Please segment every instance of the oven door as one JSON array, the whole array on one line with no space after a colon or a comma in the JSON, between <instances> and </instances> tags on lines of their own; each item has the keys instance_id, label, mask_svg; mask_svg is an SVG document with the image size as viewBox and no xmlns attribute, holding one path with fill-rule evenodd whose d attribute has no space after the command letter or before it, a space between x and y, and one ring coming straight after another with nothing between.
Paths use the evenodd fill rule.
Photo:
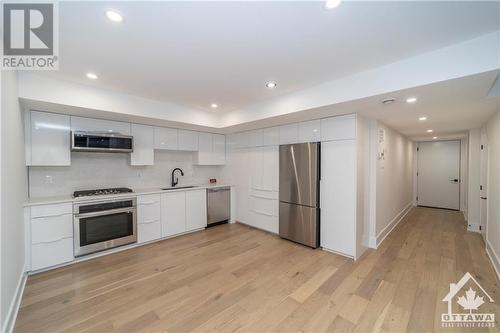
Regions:
<instances>
[{"instance_id":1,"label":"oven door","mask_svg":"<svg viewBox=\"0 0 500 333\"><path fill-rule=\"evenodd\" d=\"M74 251L76 257L136 242L137 236L136 207L130 207L105 211L79 214L75 215L74 222Z\"/></svg>"}]
</instances>

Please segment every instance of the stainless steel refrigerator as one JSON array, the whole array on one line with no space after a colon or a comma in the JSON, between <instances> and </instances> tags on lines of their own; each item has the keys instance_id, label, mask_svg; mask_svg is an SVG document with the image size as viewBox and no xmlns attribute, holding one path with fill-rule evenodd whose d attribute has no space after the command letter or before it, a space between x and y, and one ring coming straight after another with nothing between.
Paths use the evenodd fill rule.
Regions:
<instances>
[{"instance_id":1,"label":"stainless steel refrigerator","mask_svg":"<svg viewBox=\"0 0 500 333\"><path fill-rule=\"evenodd\" d=\"M320 184L320 143L304 143L300 144L281 145L279 149L279 233L280 237L314 248L319 247L319 234L320 212L319 202Z\"/></svg>"}]
</instances>

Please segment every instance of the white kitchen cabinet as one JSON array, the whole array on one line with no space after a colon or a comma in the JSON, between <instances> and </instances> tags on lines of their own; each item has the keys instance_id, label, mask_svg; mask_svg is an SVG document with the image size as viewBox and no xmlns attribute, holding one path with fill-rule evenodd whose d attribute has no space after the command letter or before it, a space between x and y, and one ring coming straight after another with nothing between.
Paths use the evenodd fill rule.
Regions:
<instances>
[{"instance_id":1,"label":"white kitchen cabinet","mask_svg":"<svg viewBox=\"0 0 500 333\"><path fill-rule=\"evenodd\" d=\"M198 149L198 133L193 131L185 130L178 130L178 150L185 151L197 151Z\"/></svg>"},{"instance_id":2,"label":"white kitchen cabinet","mask_svg":"<svg viewBox=\"0 0 500 333\"><path fill-rule=\"evenodd\" d=\"M200 152L212 152L213 150L213 135L210 133L199 133L198 139L199 137L198 150Z\"/></svg>"},{"instance_id":3,"label":"white kitchen cabinet","mask_svg":"<svg viewBox=\"0 0 500 333\"><path fill-rule=\"evenodd\" d=\"M77 117L71 116L71 131L81 131L100 132L119 133L125 135L131 135L131 123L113 121L98 119L85 118L81 117Z\"/></svg>"},{"instance_id":4,"label":"white kitchen cabinet","mask_svg":"<svg viewBox=\"0 0 500 333\"><path fill-rule=\"evenodd\" d=\"M262 181L261 185L262 189L271 191L278 192L279 188L279 146L272 146L270 147L265 147L261 150L263 155L262 158L263 167L262 176Z\"/></svg>"},{"instance_id":5,"label":"white kitchen cabinet","mask_svg":"<svg viewBox=\"0 0 500 333\"><path fill-rule=\"evenodd\" d=\"M137 197L137 229L138 243L144 243L158 239L162 237L161 202L161 194L152 194L150 195L141 195Z\"/></svg>"},{"instance_id":6,"label":"white kitchen cabinet","mask_svg":"<svg viewBox=\"0 0 500 333\"><path fill-rule=\"evenodd\" d=\"M298 131L298 125L296 122L295 124L291 124L282 126L279 127L280 137L280 144L292 144L297 143L299 142Z\"/></svg>"},{"instance_id":7,"label":"white kitchen cabinet","mask_svg":"<svg viewBox=\"0 0 500 333\"><path fill-rule=\"evenodd\" d=\"M197 230L195 229L205 228L207 225L207 206L206 189L199 189L201 190L186 191L186 231Z\"/></svg>"},{"instance_id":8,"label":"white kitchen cabinet","mask_svg":"<svg viewBox=\"0 0 500 333\"><path fill-rule=\"evenodd\" d=\"M28 262L32 271L46 268L72 261L74 259L73 250L73 226L72 203L63 203L65 204L44 205L29 207L29 221L28 226L29 230L28 234L29 240L27 245L30 256Z\"/></svg>"},{"instance_id":9,"label":"white kitchen cabinet","mask_svg":"<svg viewBox=\"0 0 500 333\"><path fill-rule=\"evenodd\" d=\"M223 135L207 133L199 133L199 149L196 156L195 164L200 165L225 165L225 136Z\"/></svg>"},{"instance_id":10,"label":"white kitchen cabinet","mask_svg":"<svg viewBox=\"0 0 500 333\"><path fill-rule=\"evenodd\" d=\"M320 132L321 128L321 124L320 120L311 120L313 121L308 121L299 123L299 142L304 143L314 142L318 142L321 141L321 137Z\"/></svg>"},{"instance_id":11,"label":"white kitchen cabinet","mask_svg":"<svg viewBox=\"0 0 500 333\"><path fill-rule=\"evenodd\" d=\"M322 248L355 258L356 243L356 140L341 140L321 143L321 191L320 196L321 220L320 244Z\"/></svg>"},{"instance_id":12,"label":"white kitchen cabinet","mask_svg":"<svg viewBox=\"0 0 500 333\"><path fill-rule=\"evenodd\" d=\"M255 130L247 132L247 147L258 147L263 146L263 130L261 129L257 129L259 130Z\"/></svg>"},{"instance_id":13,"label":"white kitchen cabinet","mask_svg":"<svg viewBox=\"0 0 500 333\"><path fill-rule=\"evenodd\" d=\"M341 140L354 139L356 138L356 115L346 115L344 116L340 116L321 119L321 141Z\"/></svg>"},{"instance_id":14,"label":"white kitchen cabinet","mask_svg":"<svg viewBox=\"0 0 500 333\"><path fill-rule=\"evenodd\" d=\"M137 197L137 222L140 224L144 223L144 224L152 222L161 220L161 194L152 194L150 195L141 195Z\"/></svg>"},{"instance_id":15,"label":"white kitchen cabinet","mask_svg":"<svg viewBox=\"0 0 500 333\"><path fill-rule=\"evenodd\" d=\"M154 131L153 127L144 125L132 124L131 127L131 134L133 137L133 151L130 155L130 164L139 166L142 165L154 165Z\"/></svg>"},{"instance_id":16,"label":"white kitchen cabinet","mask_svg":"<svg viewBox=\"0 0 500 333\"><path fill-rule=\"evenodd\" d=\"M31 248L31 270L33 271L46 268L57 265L72 261L74 259L73 252L73 238L65 238L60 240L43 243L33 244Z\"/></svg>"},{"instance_id":17,"label":"white kitchen cabinet","mask_svg":"<svg viewBox=\"0 0 500 333\"><path fill-rule=\"evenodd\" d=\"M267 128L263 129L263 145L266 146L278 146L280 143L280 132L279 127L270 127L272 128Z\"/></svg>"},{"instance_id":18,"label":"white kitchen cabinet","mask_svg":"<svg viewBox=\"0 0 500 333\"><path fill-rule=\"evenodd\" d=\"M184 191L165 193L161 195L161 213L162 237L170 236L182 233L186 231L186 196Z\"/></svg>"},{"instance_id":19,"label":"white kitchen cabinet","mask_svg":"<svg viewBox=\"0 0 500 333\"><path fill-rule=\"evenodd\" d=\"M154 149L178 150L178 130L172 128L154 127Z\"/></svg>"},{"instance_id":20,"label":"white kitchen cabinet","mask_svg":"<svg viewBox=\"0 0 500 333\"><path fill-rule=\"evenodd\" d=\"M71 166L70 141L70 116L44 112L31 111L25 113L25 122L26 126L25 131L26 165L33 166Z\"/></svg>"}]
</instances>

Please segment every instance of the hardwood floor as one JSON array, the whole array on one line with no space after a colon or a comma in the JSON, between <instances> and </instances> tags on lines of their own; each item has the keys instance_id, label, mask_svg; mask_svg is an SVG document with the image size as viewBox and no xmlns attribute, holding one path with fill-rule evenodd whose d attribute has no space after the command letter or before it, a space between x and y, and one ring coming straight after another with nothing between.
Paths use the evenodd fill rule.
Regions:
<instances>
[{"instance_id":1,"label":"hardwood floor","mask_svg":"<svg viewBox=\"0 0 500 333\"><path fill-rule=\"evenodd\" d=\"M28 280L14 332L233 332L299 332L430 332L434 331L465 332L466 328L441 328L441 315L447 308L442 298L446 296L451 282L456 283L466 272L470 272L496 301L480 307L499 316L499 284L484 250L484 244L479 234L467 233L461 212L415 207L377 250L370 250L357 262L319 250L313 250L281 239L276 236L238 224L220 226L206 230L32 276ZM498 321L495 328L468 329L472 331L498 331Z\"/></svg>"}]
</instances>

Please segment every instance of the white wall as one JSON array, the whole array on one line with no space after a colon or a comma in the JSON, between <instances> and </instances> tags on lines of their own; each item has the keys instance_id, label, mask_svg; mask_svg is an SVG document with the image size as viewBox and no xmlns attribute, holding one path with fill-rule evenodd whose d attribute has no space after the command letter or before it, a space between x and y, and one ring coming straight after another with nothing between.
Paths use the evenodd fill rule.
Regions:
<instances>
[{"instance_id":1,"label":"white wall","mask_svg":"<svg viewBox=\"0 0 500 333\"><path fill-rule=\"evenodd\" d=\"M155 150L155 164L151 166L130 166L128 154L77 153L72 153L72 165L67 167L29 167L29 179L30 197L69 195L78 190L113 187L129 187L133 189L167 187L171 182L171 171L178 166L185 172L183 178L177 173L179 180L179 185L194 184L207 184L210 178L216 178L220 181L222 167L212 166L199 166L193 165L195 153L191 152ZM46 184L46 176L52 177L52 184Z\"/></svg>"},{"instance_id":2,"label":"white wall","mask_svg":"<svg viewBox=\"0 0 500 333\"><path fill-rule=\"evenodd\" d=\"M468 154L468 186L467 190L468 192L467 196L468 200L467 211L467 216L468 230L475 231L479 231L479 227L480 223L479 219L480 195L480 151L481 129L473 129L469 131Z\"/></svg>"},{"instance_id":3,"label":"white wall","mask_svg":"<svg viewBox=\"0 0 500 333\"><path fill-rule=\"evenodd\" d=\"M17 97L17 72L5 71L1 73L1 170L1 306L1 319L2 331L7 331L16 308L16 296L24 275L24 255L23 204L27 197L27 169L25 165L24 154L23 115L20 109Z\"/></svg>"},{"instance_id":4,"label":"white wall","mask_svg":"<svg viewBox=\"0 0 500 333\"><path fill-rule=\"evenodd\" d=\"M371 154L371 158L376 158L375 170L376 177L375 184L376 188L375 193L375 199L376 205L374 209L372 206L372 219L375 215L375 221L374 234L370 235L372 245L374 241L377 247L380 243L411 207L414 201L413 191L414 181L413 183L414 161L413 142L404 136L394 130L379 122L374 122L370 128L377 133L371 135L372 140L377 140L377 151Z\"/></svg>"},{"instance_id":5,"label":"white wall","mask_svg":"<svg viewBox=\"0 0 500 333\"><path fill-rule=\"evenodd\" d=\"M488 138L489 169L488 188L488 214L487 233L486 237L487 243L487 250L497 271L497 275L500 277L500 204L499 206L500 198L500 109L493 118L487 123L486 127Z\"/></svg>"}]
</instances>

